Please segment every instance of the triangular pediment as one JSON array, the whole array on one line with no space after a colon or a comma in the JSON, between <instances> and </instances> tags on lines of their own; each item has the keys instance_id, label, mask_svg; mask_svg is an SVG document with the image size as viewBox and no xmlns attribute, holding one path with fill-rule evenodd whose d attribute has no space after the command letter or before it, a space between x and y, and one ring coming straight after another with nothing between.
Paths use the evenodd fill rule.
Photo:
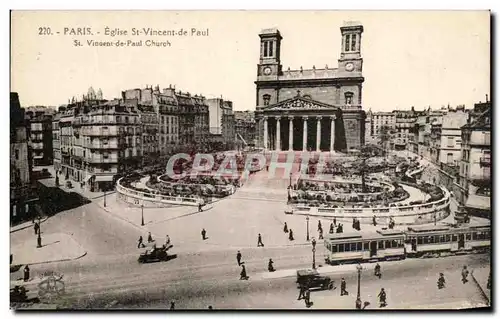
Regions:
<instances>
[{"instance_id":1,"label":"triangular pediment","mask_svg":"<svg viewBox=\"0 0 500 319\"><path fill-rule=\"evenodd\" d=\"M296 97L282 101L278 103L268 106L263 109L265 111L292 111L313 110L338 110L339 108L322 102L316 101L310 98L301 96L296 96Z\"/></svg>"}]
</instances>

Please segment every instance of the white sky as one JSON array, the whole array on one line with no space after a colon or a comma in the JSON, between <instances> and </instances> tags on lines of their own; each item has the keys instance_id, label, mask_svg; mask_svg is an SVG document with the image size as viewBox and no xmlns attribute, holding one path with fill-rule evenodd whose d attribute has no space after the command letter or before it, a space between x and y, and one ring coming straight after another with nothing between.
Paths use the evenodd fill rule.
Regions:
<instances>
[{"instance_id":1,"label":"white sky","mask_svg":"<svg viewBox=\"0 0 500 319\"><path fill-rule=\"evenodd\" d=\"M409 109L412 105L419 109L429 106L436 108L446 105L466 104L469 108L476 102L485 100L485 94L490 94L490 19L488 11L321 11L313 12L273 11L179 12L16 12L12 13L11 91L18 92L23 106L65 104L70 96L86 93L88 87L102 88L105 98L120 97L121 90L159 84L162 88L174 83L177 89L209 97L220 96L232 100L235 110L255 109L255 82L259 55L259 33L262 28L277 27L283 35L281 58L284 70L325 66L336 67L340 52L340 27L346 19L360 21L364 26L362 49L364 64L363 108L378 111L389 111L395 109ZM149 39L145 37L106 37L102 35L106 26L123 29L150 27L162 29L197 28L210 30L210 37L162 38L173 43L169 48L117 48L73 47L73 40L78 39L84 44L87 39L104 40ZM38 36L38 27L46 25L62 33L64 27L88 26L102 34L89 37L58 36Z\"/></svg>"}]
</instances>

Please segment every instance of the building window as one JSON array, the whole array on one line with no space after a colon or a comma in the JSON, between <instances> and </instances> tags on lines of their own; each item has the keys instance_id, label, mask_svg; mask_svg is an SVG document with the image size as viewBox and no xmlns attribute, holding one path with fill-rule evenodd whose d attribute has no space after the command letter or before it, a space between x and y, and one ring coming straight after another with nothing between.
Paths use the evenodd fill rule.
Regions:
<instances>
[{"instance_id":1,"label":"building window","mask_svg":"<svg viewBox=\"0 0 500 319\"><path fill-rule=\"evenodd\" d=\"M353 93L351 92L346 92L345 95L345 104L347 105L351 105L352 103L353 97Z\"/></svg>"},{"instance_id":2,"label":"building window","mask_svg":"<svg viewBox=\"0 0 500 319\"><path fill-rule=\"evenodd\" d=\"M448 137L447 140L447 146L450 147L454 147L454 137Z\"/></svg>"},{"instance_id":3,"label":"building window","mask_svg":"<svg viewBox=\"0 0 500 319\"><path fill-rule=\"evenodd\" d=\"M269 44L269 49L268 56L272 57L273 55L273 46L274 42L272 41L270 41Z\"/></svg>"},{"instance_id":4,"label":"building window","mask_svg":"<svg viewBox=\"0 0 500 319\"><path fill-rule=\"evenodd\" d=\"M106 159L108 159L109 155L109 153L105 152L103 154L103 158Z\"/></svg>"},{"instance_id":5,"label":"building window","mask_svg":"<svg viewBox=\"0 0 500 319\"><path fill-rule=\"evenodd\" d=\"M354 34L352 35L351 44L351 51L356 51L356 35Z\"/></svg>"},{"instance_id":6,"label":"building window","mask_svg":"<svg viewBox=\"0 0 500 319\"><path fill-rule=\"evenodd\" d=\"M454 161L453 158L453 154L451 153L447 153L447 164L452 165Z\"/></svg>"},{"instance_id":7,"label":"building window","mask_svg":"<svg viewBox=\"0 0 500 319\"><path fill-rule=\"evenodd\" d=\"M265 41L263 42L264 48L263 56L266 57L272 57L274 52L274 42L272 41Z\"/></svg>"},{"instance_id":8,"label":"building window","mask_svg":"<svg viewBox=\"0 0 500 319\"><path fill-rule=\"evenodd\" d=\"M348 35L350 34L346 35L345 41L345 45L344 45L346 53L347 52L351 51L350 50L350 35Z\"/></svg>"},{"instance_id":9,"label":"building window","mask_svg":"<svg viewBox=\"0 0 500 319\"><path fill-rule=\"evenodd\" d=\"M19 160L19 151L17 148L15 151L15 159L18 160Z\"/></svg>"},{"instance_id":10,"label":"building window","mask_svg":"<svg viewBox=\"0 0 500 319\"><path fill-rule=\"evenodd\" d=\"M264 94L263 97L263 101L265 106L268 106L270 101L270 97L272 97L268 94Z\"/></svg>"}]
</instances>

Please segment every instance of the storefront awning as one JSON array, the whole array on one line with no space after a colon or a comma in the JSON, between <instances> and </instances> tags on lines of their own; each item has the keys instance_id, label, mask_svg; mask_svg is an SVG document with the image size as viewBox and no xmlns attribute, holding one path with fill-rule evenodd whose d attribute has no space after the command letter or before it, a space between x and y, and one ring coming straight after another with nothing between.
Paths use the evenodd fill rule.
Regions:
<instances>
[{"instance_id":1,"label":"storefront awning","mask_svg":"<svg viewBox=\"0 0 500 319\"><path fill-rule=\"evenodd\" d=\"M95 181L98 182L112 182L114 176L112 175L96 175L95 177Z\"/></svg>"}]
</instances>

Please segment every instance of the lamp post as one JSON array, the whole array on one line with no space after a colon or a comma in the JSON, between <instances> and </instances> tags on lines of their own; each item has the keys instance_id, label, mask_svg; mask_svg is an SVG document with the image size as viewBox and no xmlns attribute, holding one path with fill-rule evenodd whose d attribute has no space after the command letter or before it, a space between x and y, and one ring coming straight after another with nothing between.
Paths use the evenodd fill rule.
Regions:
<instances>
[{"instance_id":1,"label":"lamp post","mask_svg":"<svg viewBox=\"0 0 500 319\"><path fill-rule=\"evenodd\" d=\"M362 304L360 296L360 287L361 273L362 267L358 262L358 265L356 267L358 274L358 279L357 292L356 305L356 309L361 309L362 307L361 303Z\"/></svg>"},{"instance_id":2,"label":"lamp post","mask_svg":"<svg viewBox=\"0 0 500 319\"><path fill-rule=\"evenodd\" d=\"M144 206L145 205L141 204L141 226L144 226L145 225L144 220Z\"/></svg>"},{"instance_id":3,"label":"lamp post","mask_svg":"<svg viewBox=\"0 0 500 319\"><path fill-rule=\"evenodd\" d=\"M306 241L309 241L310 240L309 235L309 216L306 216L306 222L307 226L306 233Z\"/></svg>"},{"instance_id":4,"label":"lamp post","mask_svg":"<svg viewBox=\"0 0 500 319\"><path fill-rule=\"evenodd\" d=\"M292 185L292 174L290 171L289 180L289 186L291 189Z\"/></svg>"},{"instance_id":5,"label":"lamp post","mask_svg":"<svg viewBox=\"0 0 500 319\"><path fill-rule=\"evenodd\" d=\"M106 192L104 189L104 207L106 207Z\"/></svg>"},{"instance_id":6,"label":"lamp post","mask_svg":"<svg viewBox=\"0 0 500 319\"><path fill-rule=\"evenodd\" d=\"M312 249L313 256L312 267L314 269L316 269L315 259L316 245L316 241L313 237L312 244L313 248Z\"/></svg>"}]
</instances>

